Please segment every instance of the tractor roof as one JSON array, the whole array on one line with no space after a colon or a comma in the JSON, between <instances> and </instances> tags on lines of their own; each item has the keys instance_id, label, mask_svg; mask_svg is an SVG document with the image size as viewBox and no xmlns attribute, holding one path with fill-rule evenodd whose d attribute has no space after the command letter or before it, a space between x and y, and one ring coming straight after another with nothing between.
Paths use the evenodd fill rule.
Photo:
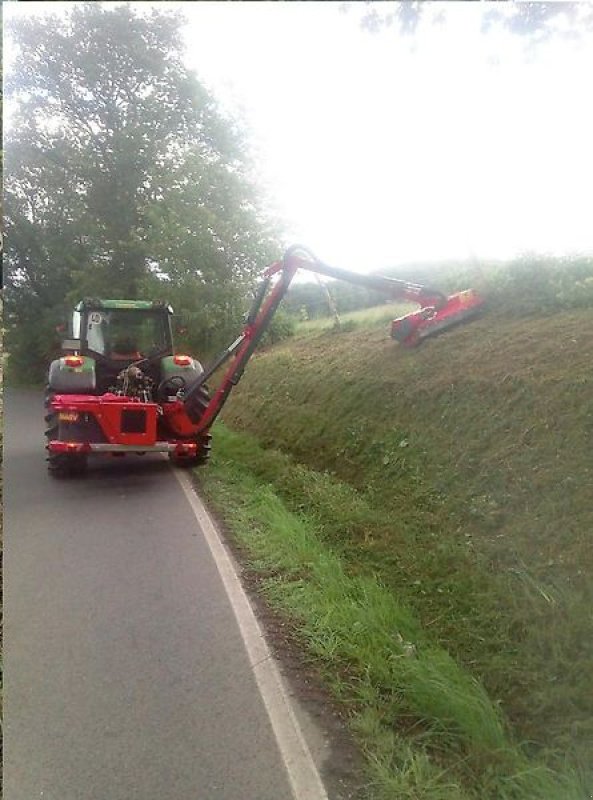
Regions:
<instances>
[{"instance_id":1,"label":"tractor roof","mask_svg":"<svg viewBox=\"0 0 593 800\"><path fill-rule=\"evenodd\" d=\"M85 298L76 305L76 311L81 311L85 309L106 310L116 309L129 310L163 310L170 314L173 313L172 307L163 301L157 300L122 300L89 298Z\"/></svg>"}]
</instances>

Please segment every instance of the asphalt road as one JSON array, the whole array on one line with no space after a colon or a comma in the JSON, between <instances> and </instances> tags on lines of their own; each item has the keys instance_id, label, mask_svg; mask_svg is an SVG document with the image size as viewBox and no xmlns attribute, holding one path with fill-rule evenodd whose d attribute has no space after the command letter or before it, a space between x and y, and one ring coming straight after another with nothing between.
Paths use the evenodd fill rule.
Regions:
<instances>
[{"instance_id":1,"label":"asphalt road","mask_svg":"<svg viewBox=\"0 0 593 800\"><path fill-rule=\"evenodd\" d=\"M292 797L286 771L249 664L239 630L211 555L188 502L169 465L156 455L95 462L85 479L57 480L46 475L41 396L33 392L7 392L5 399L5 728L5 800L284 800Z\"/></svg>"}]
</instances>

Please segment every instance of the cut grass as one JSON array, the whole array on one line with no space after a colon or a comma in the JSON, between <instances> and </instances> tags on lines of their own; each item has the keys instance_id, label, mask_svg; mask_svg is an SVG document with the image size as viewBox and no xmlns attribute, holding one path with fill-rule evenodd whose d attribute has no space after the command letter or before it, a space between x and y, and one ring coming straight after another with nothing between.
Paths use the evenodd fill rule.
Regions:
<instances>
[{"instance_id":1,"label":"cut grass","mask_svg":"<svg viewBox=\"0 0 593 800\"><path fill-rule=\"evenodd\" d=\"M370 798L461 800L473 798L511 800L581 800L585 794L576 777L567 769L562 777L541 764L533 763L511 738L499 707L491 702L482 685L433 640L414 613L371 574L358 574L334 545L318 515L289 510L270 485L266 473L275 469L283 487L292 486L292 505L298 500L297 486L310 487L315 494L317 484L333 483L334 497L346 496L351 510L356 509L356 496L339 482L303 469L279 454L261 451L252 438L230 433L219 425L216 432L217 447L210 469L200 474L202 486L239 542L248 550L251 566L263 574L262 588L270 604L297 624L298 634L310 653L323 665L325 679L350 713L352 729L368 759ZM259 475L253 471L254 461L260 463ZM304 491L300 498L305 506L309 496ZM369 513L361 498L361 515Z\"/></svg>"}]
</instances>

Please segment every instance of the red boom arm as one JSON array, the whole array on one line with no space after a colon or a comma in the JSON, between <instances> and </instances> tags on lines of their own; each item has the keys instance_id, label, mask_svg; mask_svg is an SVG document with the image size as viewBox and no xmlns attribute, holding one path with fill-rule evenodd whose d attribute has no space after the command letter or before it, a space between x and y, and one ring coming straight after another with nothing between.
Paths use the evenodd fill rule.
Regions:
<instances>
[{"instance_id":1,"label":"red boom arm","mask_svg":"<svg viewBox=\"0 0 593 800\"><path fill-rule=\"evenodd\" d=\"M297 270L303 269L377 290L385 292L393 297L417 303L430 315L447 304L447 297L438 291L404 281L377 275L364 275L324 264L303 247L293 246L287 250L282 260L273 263L264 271L264 278L258 289L253 305L242 333L215 361L188 393L183 401L188 416L197 427L196 432L200 433L209 429L222 409L231 390L239 381L247 364L269 324L279 304L286 293ZM233 355L233 360L205 411L199 406L193 406L192 399L197 396L199 389L219 367ZM278 273L281 278L270 291L272 279Z\"/></svg>"}]
</instances>

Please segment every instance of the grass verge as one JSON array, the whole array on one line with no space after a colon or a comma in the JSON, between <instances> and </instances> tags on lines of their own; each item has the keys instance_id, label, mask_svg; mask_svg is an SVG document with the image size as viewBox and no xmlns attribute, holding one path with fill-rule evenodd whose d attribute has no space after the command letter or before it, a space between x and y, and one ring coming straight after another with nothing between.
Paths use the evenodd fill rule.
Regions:
<instances>
[{"instance_id":1,"label":"grass verge","mask_svg":"<svg viewBox=\"0 0 593 800\"><path fill-rule=\"evenodd\" d=\"M321 522L326 535L355 570L374 573L416 616L434 639L485 686L491 699L500 705L517 741L529 742L531 751L555 769L568 760L589 776L589 793L593 793L593 551L591 547L593 472L591 468L593 329L587 309L519 319L504 318L493 313L408 351L393 345L383 329L362 329L338 335L323 333L289 341L259 354L225 408L224 421L315 471L316 478L298 485L294 474L254 456L249 467L280 490L293 509L300 503Z\"/></svg>"},{"instance_id":2,"label":"grass verge","mask_svg":"<svg viewBox=\"0 0 593 800\"><path fill-rule=\"evenodd\" d=\"M499 706L491 701L482 685L431 637L411 608L399 601L397 593L381 584L373 574L352 563L324 522L315 498L323 484L323 496L332 498L337 518L343 518L344 506L361 518L373 513L363 497L333 477L308 470L279 453L261 449L252 437L235 434L217 425L216 450L211 466L200 474L201 487L223 518L231 533L249 554L250 566L262 575L262 590L270 604L291 620L306 650L320 663L325 680L349 714L351 727L367 759L369 779L368 797L377 799L425 800L581 800L586 796L577 776L568 769L556 772L530 758L524 748L512 740Z\"/></svg>"}]
</instances>

